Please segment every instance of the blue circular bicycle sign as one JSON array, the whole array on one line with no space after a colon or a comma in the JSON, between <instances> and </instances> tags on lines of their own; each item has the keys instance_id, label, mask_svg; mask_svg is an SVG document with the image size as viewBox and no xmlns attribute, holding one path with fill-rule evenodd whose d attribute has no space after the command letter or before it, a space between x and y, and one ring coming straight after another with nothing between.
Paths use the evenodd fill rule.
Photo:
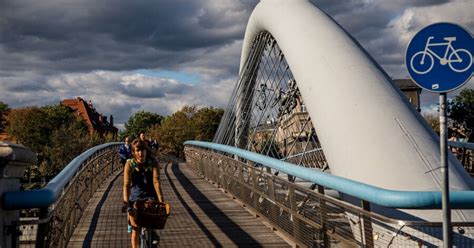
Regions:
<instances>
[{"instance_id":1,"label":"blue circular bicycle sign","mask_svg":"<svg viewBox=\"0 0 474 248\"><path fill-rule=\"evenodd\" d=\"M413 37L408 46L405 59L407 69L414 82L424 89L435 92L446 92L454 90L462 86L468 82L473 73L474 68L473 64L474 44L473 39L469 32L457 25L449 23L437 23L426 27L420 31Z\"/></svg>"}]
</instances>

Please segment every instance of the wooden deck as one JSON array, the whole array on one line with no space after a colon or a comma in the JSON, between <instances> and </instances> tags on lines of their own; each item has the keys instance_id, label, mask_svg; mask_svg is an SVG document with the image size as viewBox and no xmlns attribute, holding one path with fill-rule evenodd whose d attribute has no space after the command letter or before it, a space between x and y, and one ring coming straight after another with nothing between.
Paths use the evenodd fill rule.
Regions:
<instances>
[{"instance_id":1,"label":"wooden deck","mask_svg":"<svg viewBox=\"0 0 474 248\"><path fill-rule=\"evenodd\" d=\"M190 170L185 164L168 164L163 166L161 181L165 201L169 202L172 207L172 213L164 230L158 231L160 238L160 247L288 247L290 246L269 228L248 212L238 203ZM121 173L112 177L106 182L102 186L91 200L82 218L69 242L68 247L130 247L130 236L127 232L126 215L121 213L123 180Z\"/></svg>"}]
</instances>

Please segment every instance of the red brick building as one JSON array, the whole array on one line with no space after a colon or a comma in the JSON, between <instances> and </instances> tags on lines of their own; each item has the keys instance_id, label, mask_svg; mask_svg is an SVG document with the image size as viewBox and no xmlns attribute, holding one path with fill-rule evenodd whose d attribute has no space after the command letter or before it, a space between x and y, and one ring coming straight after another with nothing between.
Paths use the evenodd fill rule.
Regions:
<instances>
[{"instance_id":1,"label":"red brick building","mask_svg":"<svg viewBox=\"0 0 474 248\"><path fill-rule=\"evenodd\" d=\"M61 102L61 104L66 106L76 111L76 113L85 119L88 126L91 134L95 132L103 137L111 133L115 138L119 130L113 125L113 117L111 114L109 120L107 120L107 116L102 116L104 115L98 113L94 107L91 101L87 102L83 99L79 97L75 99L66 99Z\"/></svg>"}]
</instances>

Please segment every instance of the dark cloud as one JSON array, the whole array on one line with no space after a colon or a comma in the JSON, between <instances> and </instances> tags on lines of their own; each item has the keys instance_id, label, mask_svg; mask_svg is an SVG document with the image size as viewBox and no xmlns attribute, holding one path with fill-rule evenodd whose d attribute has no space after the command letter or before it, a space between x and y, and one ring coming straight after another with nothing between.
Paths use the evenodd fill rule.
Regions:
<instances>
[{"instance_id":1,"label":"dark cloud","mask_svg":"<svg viewBox=\"0 0 474 248\"><path fill-rule=\"evenodd\" d=\"M1 35L0 42L3 53L10 57L14 54L23 54L23 58L11 59L2 64L0 71L9 70L21 71L32 67L41 72L48 73L100 70L129 70L145 68L173 68L186 61L194 60L203 53L203 49L219 47L242 38L247 19L253 6L257 1L226 2L225 11L209 7L216 2L178 0L112 1L95 1L90 0L78 1L44 1L4 0L1 7L0 24Z\"/></svg>"},{"instance_id":2,"label":"dark cloud","mask_svg":"<svg viewBox=\"0 0 474 248\"><path fill-rule=\"evenodd\" d=\"M93 102L99 111L116 116L116 123L124 123L133 112L141 109L169 115L186 104L225 106L237 78L243 37L248 18L258 0L146 0L136 1L114 0L83 0L79 1L59 0L38 1L24 0L0 0L0 100L14 107L33 105L57 104L61 99L80 96ZM433 21L449 21L462 24L472 29L474 22L468 9L473 6L469 0L417 0L378 1L374 0L313 0L315 4L335 20L394 78L407 78L403 60L405 47L410 37L423 26ZM198 75L199 81L196 85L188 85L172 79L147 77L136 73L136 69L156 69ZM433 97L427 96L423 102L431 102Z\"/></svg>"},{"instance_id":3,"label":"dark cloud","mask_svg":"<svg viewBox=\"0 0 474 248\"><path fill-rule=\"evenodd\" d=\"M450 0L415 0L417 1L409 0L381 1L377 0L312 0L311 0L314 4L327 13L332 17L336 17L340 15L352 15L353 12L359 12L362 10L371 10L375 8L380 9L391 12L396 12L404 8L434 6L444 4L450 2ZM361 19L370 19L370 17L366 18Z\"/></svg>"},{"instance_id":4,"label":"dark cloud","mask_svg":"<svg viewBox=\"0 0 474 248\"><path fill-rule=\"evenodd\" d=\"M29 92L48 91L53 91L54 89L48 85L47 84L43 84L39 82L26 82L26 83L6 85L5 90L13 92Z\"/></svg>"},{"instance_id":5,"label":"dark cloud","mask_svg":"<svg viewBox=\"0 0 474 248\"><path fill-rule=\"evenodd\" d=\"M150 84L146 83L144 85L141 81L139 84L133 83L128 83L123 86L121 93L128 96L142 98L162 98L170 94L182 95L186 94L191 86L180 83L168 81L164 80L166 81L161 81L157 86L156 82L151 82Z\"/></svg>"}]
</instances>

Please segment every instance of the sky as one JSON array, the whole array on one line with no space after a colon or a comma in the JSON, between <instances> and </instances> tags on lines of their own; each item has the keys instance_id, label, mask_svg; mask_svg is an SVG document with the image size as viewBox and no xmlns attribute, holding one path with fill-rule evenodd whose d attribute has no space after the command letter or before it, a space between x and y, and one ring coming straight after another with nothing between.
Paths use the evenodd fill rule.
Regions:
<instances>
[{"instance_id":1,"label":"sky","mask_svg":"<svg viewBox=\"0 0 474 248\"><path fill-rule=\"evenodd\" d=\"M13 108L57 104L63 99L81 97L92 102L100 114L113 115L116 124L120 129L135 111L144 110L167 116L186 105L225 107L232 90L237 81L242 43L248 19L258 0L143 0L136 1L122 0L47 0L43 1L27 0L0 0L0 100ZM472 33L474 29L474 0L312 0L314 4L327 13L358 41L392 78L409 78L404 63L404 54L408 43L417 31L430 24L438 22L451 22L461 25ZM422 96L423 112L435 113L438 94L423 91ZM465 87L474 88L474 82L472 78ZM455 96L458 92L449 93L448 97Z\"/></svg>"}]
</instances>

